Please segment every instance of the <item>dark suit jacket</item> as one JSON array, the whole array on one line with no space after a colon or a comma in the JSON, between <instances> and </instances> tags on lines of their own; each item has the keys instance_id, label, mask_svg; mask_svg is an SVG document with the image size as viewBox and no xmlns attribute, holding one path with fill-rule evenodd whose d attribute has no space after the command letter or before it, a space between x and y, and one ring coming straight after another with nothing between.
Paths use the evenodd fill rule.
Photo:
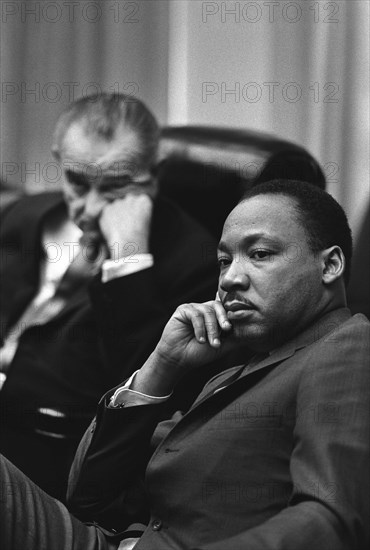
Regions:
<instances>
[{"instance_id":1,"label":"dark suit jacket","mask_svg":"<svg viewBox=\"0 0 370 550\"><path fill-rule=\"evenodd\" d=\"M230 383L230 378L240 367L230 369L214 378L206 387L189 412L176 423L159 426L162 438L145 470L150 521L136 548L140 550L355 550L367 548L369 525L368 519L369 473L369 323L363 315L351 316L348 309L339 309L326 315L302 333ZM124 529L133 521L143 520L144 512L137 507L137 517L131 513L137 503L133 480L143 478L152 433L163 410L163 405L151 405L112 410L105 406L111 393L100 402L96 421L82 440L71 471L69 494L71 510L85 520L95 520L107 528ZM226 388L214 393L215 387L229 383Z\"/></svg>"},{"instance_id":2,"label":"dark suit jacket","mask_svg":"<svg viewBox=\"0 0 370 550\"><path fill-rule=\"evenodd\" d=\"M151 232L150 249L154 256L154 267L102 284L98 278L91 283L92 308L86 285L79 287L69 299L65 308L53 319L44 325L27 329L21 336L19 347L10 367L7 380L0 394L4 422L27 426L42 422L36 412L39 407L48 407L60 410L66 415L60 422L61 432L79 440L95 412L97 402L107 389L119 383L143 363L154 347L168 319L178 305L187 301L202 301L214 298L217 286L216 243L206 230L171 202L158 198L154 204ZM42 252L40 243L43 222L46 217L67 212L61 193L44 193L23 198L8 207L2 219L1 323L2 335L15 323L37 290Z\"/></svg>"}]
</instances>

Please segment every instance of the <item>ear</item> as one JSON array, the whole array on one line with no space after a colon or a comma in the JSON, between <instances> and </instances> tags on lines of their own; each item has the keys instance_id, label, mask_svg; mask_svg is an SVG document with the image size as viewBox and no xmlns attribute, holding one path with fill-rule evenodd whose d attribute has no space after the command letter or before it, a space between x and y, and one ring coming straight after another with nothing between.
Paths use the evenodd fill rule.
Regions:
<instances>
[{"instance_id":1,"label":"ear","mask_svg":"<svg viewBox=\"0 0 370 550\"><path fill-rule=\"evenodd\" d=\"M344 271L345 267L345 258L343 253L340 247L336 245L322 251L322 263L323 269L322 276L322 280L324 284L330 284L338 279L343 276Z\"/></svg>"}]
</instances>

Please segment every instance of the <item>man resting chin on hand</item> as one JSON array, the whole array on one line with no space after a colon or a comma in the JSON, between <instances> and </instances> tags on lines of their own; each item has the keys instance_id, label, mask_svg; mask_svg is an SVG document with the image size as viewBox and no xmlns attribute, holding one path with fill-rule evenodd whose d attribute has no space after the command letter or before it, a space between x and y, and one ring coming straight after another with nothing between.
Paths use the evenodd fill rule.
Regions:
<instances>
[{"instance_id":1,"label":"man resting chin on hand","mask_svg":"<svg viewBox=\"0 0 370 550\"><path fill-rule=\"evenodd\" d=\"M220 271L217 301L181 305L169 321L155 350L142 367L124 384L107 393L99 405L96 419L82 440L71 471L69 489L69 505L72 516L54 504L47 513L35 512L40 522L47 527L53 512L55 530L64 531L64 543L57 548L113 548L144 550L310 550L314 549L363 550L369 542L368 515L368 385L369 323L363 315L352 316L346 306L345 290L351 261L351 235L344 212L330 195L305 183L279 180L262 184L248 192L226 220L218 251ZM225 363L225 370L208 382L186 415L176 414L172 420L159 424L174 388L181 388L183 376L195 376L214 361ZM7 518L29 516L30 508L16 512L17 494L8 499ZM19 543L26 540L9 529L5 530L7 541ZM43 533L34 534L38 541L54 541L45 526ZM8 479L20 479L7 462L3 468ZM249 362L241 360L247 348L256 354ZM291 261L292 242L301 252ZM230 367L230 356L240 359ZM356 477L349 475L356 464ZM45 495L39 495L40 502L45 504Z\"/></svg>"}]
</instances>

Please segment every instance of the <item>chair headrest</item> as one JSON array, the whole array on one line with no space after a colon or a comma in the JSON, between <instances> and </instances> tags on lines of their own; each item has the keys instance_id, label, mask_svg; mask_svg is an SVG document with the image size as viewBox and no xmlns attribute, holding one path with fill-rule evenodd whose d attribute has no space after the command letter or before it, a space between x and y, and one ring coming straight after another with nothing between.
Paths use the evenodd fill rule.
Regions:
<instances>
[{"instance_id":1,"label":"chair headrest","mask_svg":"<svg viewBox=\"0 0 370 550\"><path fill-rule=\"evenodd\" d=\"M325 177L318 163L303 147L267 134L252 131L202 126L185 126L183 127L164 127L161 133L158 175L161 192L176 202L209 229L218 238L221 233L224 220L247 188L260 182L279 178L306 181L325 187Z\"/></svg>"}]
</instances>

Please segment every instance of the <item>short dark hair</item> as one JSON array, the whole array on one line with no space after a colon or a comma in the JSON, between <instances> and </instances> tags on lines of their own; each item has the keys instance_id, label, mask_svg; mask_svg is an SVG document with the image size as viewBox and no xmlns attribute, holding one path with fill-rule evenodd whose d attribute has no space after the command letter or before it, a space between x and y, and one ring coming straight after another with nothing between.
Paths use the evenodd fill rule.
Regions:
<instances>
[{"instance_id":1,"label":"short dark hair","mask_svg":"<svg viewBox=\"0 0 370 550\"><path fill-rule=\"evenodd\" d=\"M117 128L124 127L135 132L140 142L137 161L140 166L149 169L154 166L157 160L157 155L160 131L158 124L154 116L140 99L120 93L108 93L104 92L83 97L71 103L59 117L54 134L52 150L54 154L59 156L64 136L71 125L76 122L81 122L87 134L94 135L104 139L109 142L114 139Z\"/></svg>"},{"instance_id":2,"label":"short dark hair","mask_svg":"<svg viewBox=\"0 0 370 550\"><path fill-rule=\"evenodd\" d=\"M308 236L309 245L312 251L318 252L336 244L341 248L345 258L344 282L347 286L350 276L352 253L352 236L347 217L343 209L333 197L322 189L309 183L293 180L282 180L278 179L258 184L248 190L242 197L240 202L259 195L270 194L279 194L294 199L298 217Z\"/></svg>"}]
</instances>

